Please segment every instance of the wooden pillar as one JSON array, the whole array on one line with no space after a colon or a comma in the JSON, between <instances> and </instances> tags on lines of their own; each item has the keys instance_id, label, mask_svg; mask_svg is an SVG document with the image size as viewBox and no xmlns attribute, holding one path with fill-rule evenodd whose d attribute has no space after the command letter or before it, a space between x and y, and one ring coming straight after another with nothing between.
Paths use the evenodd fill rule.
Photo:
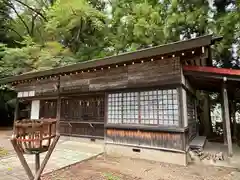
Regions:
<instances>
[{"instance_id":1,"label":"wooden pillar","mask_svg":"<svg viewBox=\"0 0 240 180\"><path fill-rule=\"evenodd\" d=\"M230 121L230 115L229 110L228 95L226 85L227 84L223 84L222 88L223 100L224 117L225 121L226 129L227 139L228 151L228 155L231 157L233 155L232 144L231 132Z\"/></svg>"},{"instance_id":2,"label":"wooden pillar","mask_svg":"<svg viewBox=\"0 0 240 180\"><path fill-rule=\"evenodd\" d=\"M227 138L226 125L225 114L224 107L223 92L222 93L222 101L221 105L222 113L222 118L223 132L223 137L224 145L227 145Z\"/></svg>"},{"instance_id":3,"label":"wooden pillar","mask_svg":"<svg viewBox=\"0 0 240 180\"><path fill-rule=\"evenodd\" d=\"M15 106L14 117L13 128L13 132L15 132L15 128L14 124L17 119L18 121L19 115L19 100L20 99L16 98L16 102Z\"/></svg>"},{"instance_id":4,"label":"wooden pillar","mask_svg":"<svg viewBox=\"0 0 240 180\"><path fill-rule=\"evenodd\" d=\"M57 121L57 125L56 130L57 128L57 134L59 134L60 123L61 115L61 104L60 89L60 77L59 75L57 86L57 112L56 117Z\"/></svg>"},{"instance_id":5,"label":"wooden pillar","mask_svg":"<svg viewBox=\"0 0 240 180\"><path fill-rule=\"evenodd\" d=\"M232 104L232 111L233 125L233 136L236 141L237 138L237 130L236 115L236 103L233 99Z\"/></svg>"}]
</instances>

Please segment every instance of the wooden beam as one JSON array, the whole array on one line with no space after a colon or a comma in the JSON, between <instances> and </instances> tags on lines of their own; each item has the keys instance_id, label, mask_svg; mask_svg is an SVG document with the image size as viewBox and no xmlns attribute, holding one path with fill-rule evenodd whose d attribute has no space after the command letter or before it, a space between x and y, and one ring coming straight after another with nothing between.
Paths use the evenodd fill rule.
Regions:
<instances>
[{"instance_id":1,"label":"wooden beam","mask_svg":"<svg viewBox=\"0 0 240 180\"><path fill-rule=\"evenodd\" d=\"M224 112L224 117L226 125L227 140L228 148L228 155L231 157L233 154L232 143L231 132L230 121L229 106L228 97L227 90L225 82L222 87L223 96L223 100L224 104L223 102Z\"/></svg>"},{"instance_id":2,"label":"wooden beam","mask_svg":"<svg viewBox=\"0 0 240 180\"><path fill-rule=\"evenodd\" d=\"M131 130L139 130L144 131L157 132L161 131L159 132L164 132L179 133L183 133L189 130L188 129L187 127L182 128L184 127L169 127L165 126L167 127L161 126L153 126L147 125L149 126L143 125L138 125L122 124L105 124L105 129L114 129Z\"/></svg>"},{"instance_id":3,"label":"wooden beam","mask_svg":"<svg viewBox=\"0 0 240 180\"><path fill-rule=\"evenodd\" d=\"M26 172L29 179L29 180L33 180L34 178L34 177L31 170L28 165L23 155L23 154L20 150L17 143L15 138L11 138L11 142L16 153L25 171Z\"/></svg>"}]
</instances>

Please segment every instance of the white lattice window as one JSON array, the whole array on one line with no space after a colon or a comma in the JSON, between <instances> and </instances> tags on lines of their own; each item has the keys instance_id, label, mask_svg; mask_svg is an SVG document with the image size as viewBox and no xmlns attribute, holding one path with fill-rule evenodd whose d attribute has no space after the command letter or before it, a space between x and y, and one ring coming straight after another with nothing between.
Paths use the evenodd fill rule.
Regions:
<instances>
[{"instance_id":1,"label":"white lattice window","mask_svg":"<svg viewBox=\"0 0 240 180\"><path fill-rule=\"evenodd\" d=\"M111 123L122 123L122 94L120 93L116 93L118 94L110 94L108 97L108 122Z\"/></svg>"},{"instance_id":2,"label":"white lattice window","mask_svg":"<svg viewBox=\"0 0 240 180\"><path fill-rule=\"evenodd\" d=\"M123 123L126 123L135 124L139 122L138 114L139 112L138 96L138 92L132 92L130 93L123 93L123 97L122 101L123 105L122 104L123 112Z\"/></svg>"},{"instance_id":3,"label":"white lattice window","mask_svg":"<svg viewBox=\"0 0 240 180\"><path fill-rule=\"evenodd\" d=\"M172 126L179 126L179 112L178 97L178 93L176 89L171 89L169 90L158 90L138 92L133 92L121 93L109 94L108 99L108 123L139 124L153 125Z\"/></svg>"}]
</instances>

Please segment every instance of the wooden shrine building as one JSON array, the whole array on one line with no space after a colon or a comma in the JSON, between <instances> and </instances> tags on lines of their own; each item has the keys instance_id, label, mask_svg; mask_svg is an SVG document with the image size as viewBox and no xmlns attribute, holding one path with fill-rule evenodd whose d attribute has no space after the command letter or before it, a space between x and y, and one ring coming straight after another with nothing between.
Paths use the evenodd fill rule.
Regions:
<instances>
[{"instance_id":1,"label":"wooden shrine building","mask_svg":"<svg viewBox=\"0 0 240 180\"><path fill-rule=\"evenodd\" d=\"M11 84L18 93L18 99L26 104L25 113L18 112L18 118L38 119L45 118L56 118L57 102L60 102L60 115L59 119L61 135L76 136L93 139L97 138L104 139L106 153L114 155L123 155L186 165L187 161L187 154L191 140L198 135L197 130L196 89L202 89L213 88L219 91L223 90L225 99L225 115L227 132L229 132L229 116L226 86L228 82L232 86L236 87L236 75L215 71L217 68L212 68L211 47L217 39L209 35L132 52L62 67L5 78L0 80L0 84ZM228 141L231 155L231 134Z\"/></svg>"}]
</instances>

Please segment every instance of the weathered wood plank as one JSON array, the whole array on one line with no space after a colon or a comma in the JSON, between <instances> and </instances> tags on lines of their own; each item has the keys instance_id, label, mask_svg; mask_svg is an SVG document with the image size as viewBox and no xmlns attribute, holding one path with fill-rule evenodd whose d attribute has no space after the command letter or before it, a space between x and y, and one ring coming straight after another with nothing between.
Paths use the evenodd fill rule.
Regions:
<instances>
[{"instance_id":1,"label":"weathered wood plank","mask_svg":"<svg viewBox=\"0 0 240 180\"><path fill-rule=\"evenodd\" d=\"M156 83L154 85L160 84L159 82L167 81L171 80L175 82L179 81L180 71L180 60L177 58L164 59L166 60L141 63L128 66L123 66L116 68L115 67L101 71L92 72L75 75L71 77L66 76L61 78L62 83L61 83L64 90L76 89L81 87L80 91L88 91L86 90L92 91L107 90L123 88L128 88L136 86L142 86Z\"/></svg>"},{"instance_id":2,"label":"weathered wood plank","mask_svg":"<svg viewBox=\"0 0 240 180\"><path fill-rule=\"evenodd\" d=\"M189 146L192 148L203 149L204 146L206 141L206 136L197 136L190 142Z\"/></svg>"},{"instance_id":3,"label":"weathered wood plank","mask_svg":"<svg viewBox=\"0 0 240 180\"><path fill-rule=\"evenodd\" d=\"M39 81L33 81L29 83L19 84L14 87L14 89L18 92L31 91L35 91L35 96L52 95L50 94L56 93L57 89L57 84L58 82L56 78L52 78L54 79L47 79Z\"/></svg>"},{"instance_id":4,"label":"weathered wood plank","mask_svg":"<svg viewBox=\"0 0 240 180\"><path fill-rule=\"evenodd\" d=\"M84 123L73 123L75 122L68 123L67 121L65 122L60 122L60 134L69 135L87 136L98 137L104 137L104 124Z\"/></svg>"},{"instance_id":5,"label":"weathered wood plank","mask_svg":"<svg viewBox=\"0 0 240 180\"><path fill-rule=\"evenodd\" d=\"M147 146L159 148L161 147L164 148L175 149L180 150L184 150L183 143L182 133L178 133L158 132L154 132L135 130L123 130L111 129L107 129L106 132L106 138L107 142L121 144L130 144L142 146Z\"/></svg>"},{"instance_id":6,"label":"weathered wood plank","mask_svg":"<svg viewBox=\"0 0 240 180\"><path fill-rule=\"evenodd\" d=\"M98 91L111 90L115 90L125 88L133 88L155 86L170 84L180 83L181 79L180 60L177 56L176 58L169 58L167 59L150 61L142 63L136 63L132 65L106 68L102 70L97 68L96 71L91 70L90 72L79 73L68 76L61 76L60 80L61 84L60 89L61 92L70 92L73 90L77 90L80 92ZM16 87L17 91L30 90L34 90L36 95L48 95L52 93L56 93L56 88L57 82L56 78L51 80L44 80L33 82L29 84L19 85Z\"/></svg>"}]
</instances>

